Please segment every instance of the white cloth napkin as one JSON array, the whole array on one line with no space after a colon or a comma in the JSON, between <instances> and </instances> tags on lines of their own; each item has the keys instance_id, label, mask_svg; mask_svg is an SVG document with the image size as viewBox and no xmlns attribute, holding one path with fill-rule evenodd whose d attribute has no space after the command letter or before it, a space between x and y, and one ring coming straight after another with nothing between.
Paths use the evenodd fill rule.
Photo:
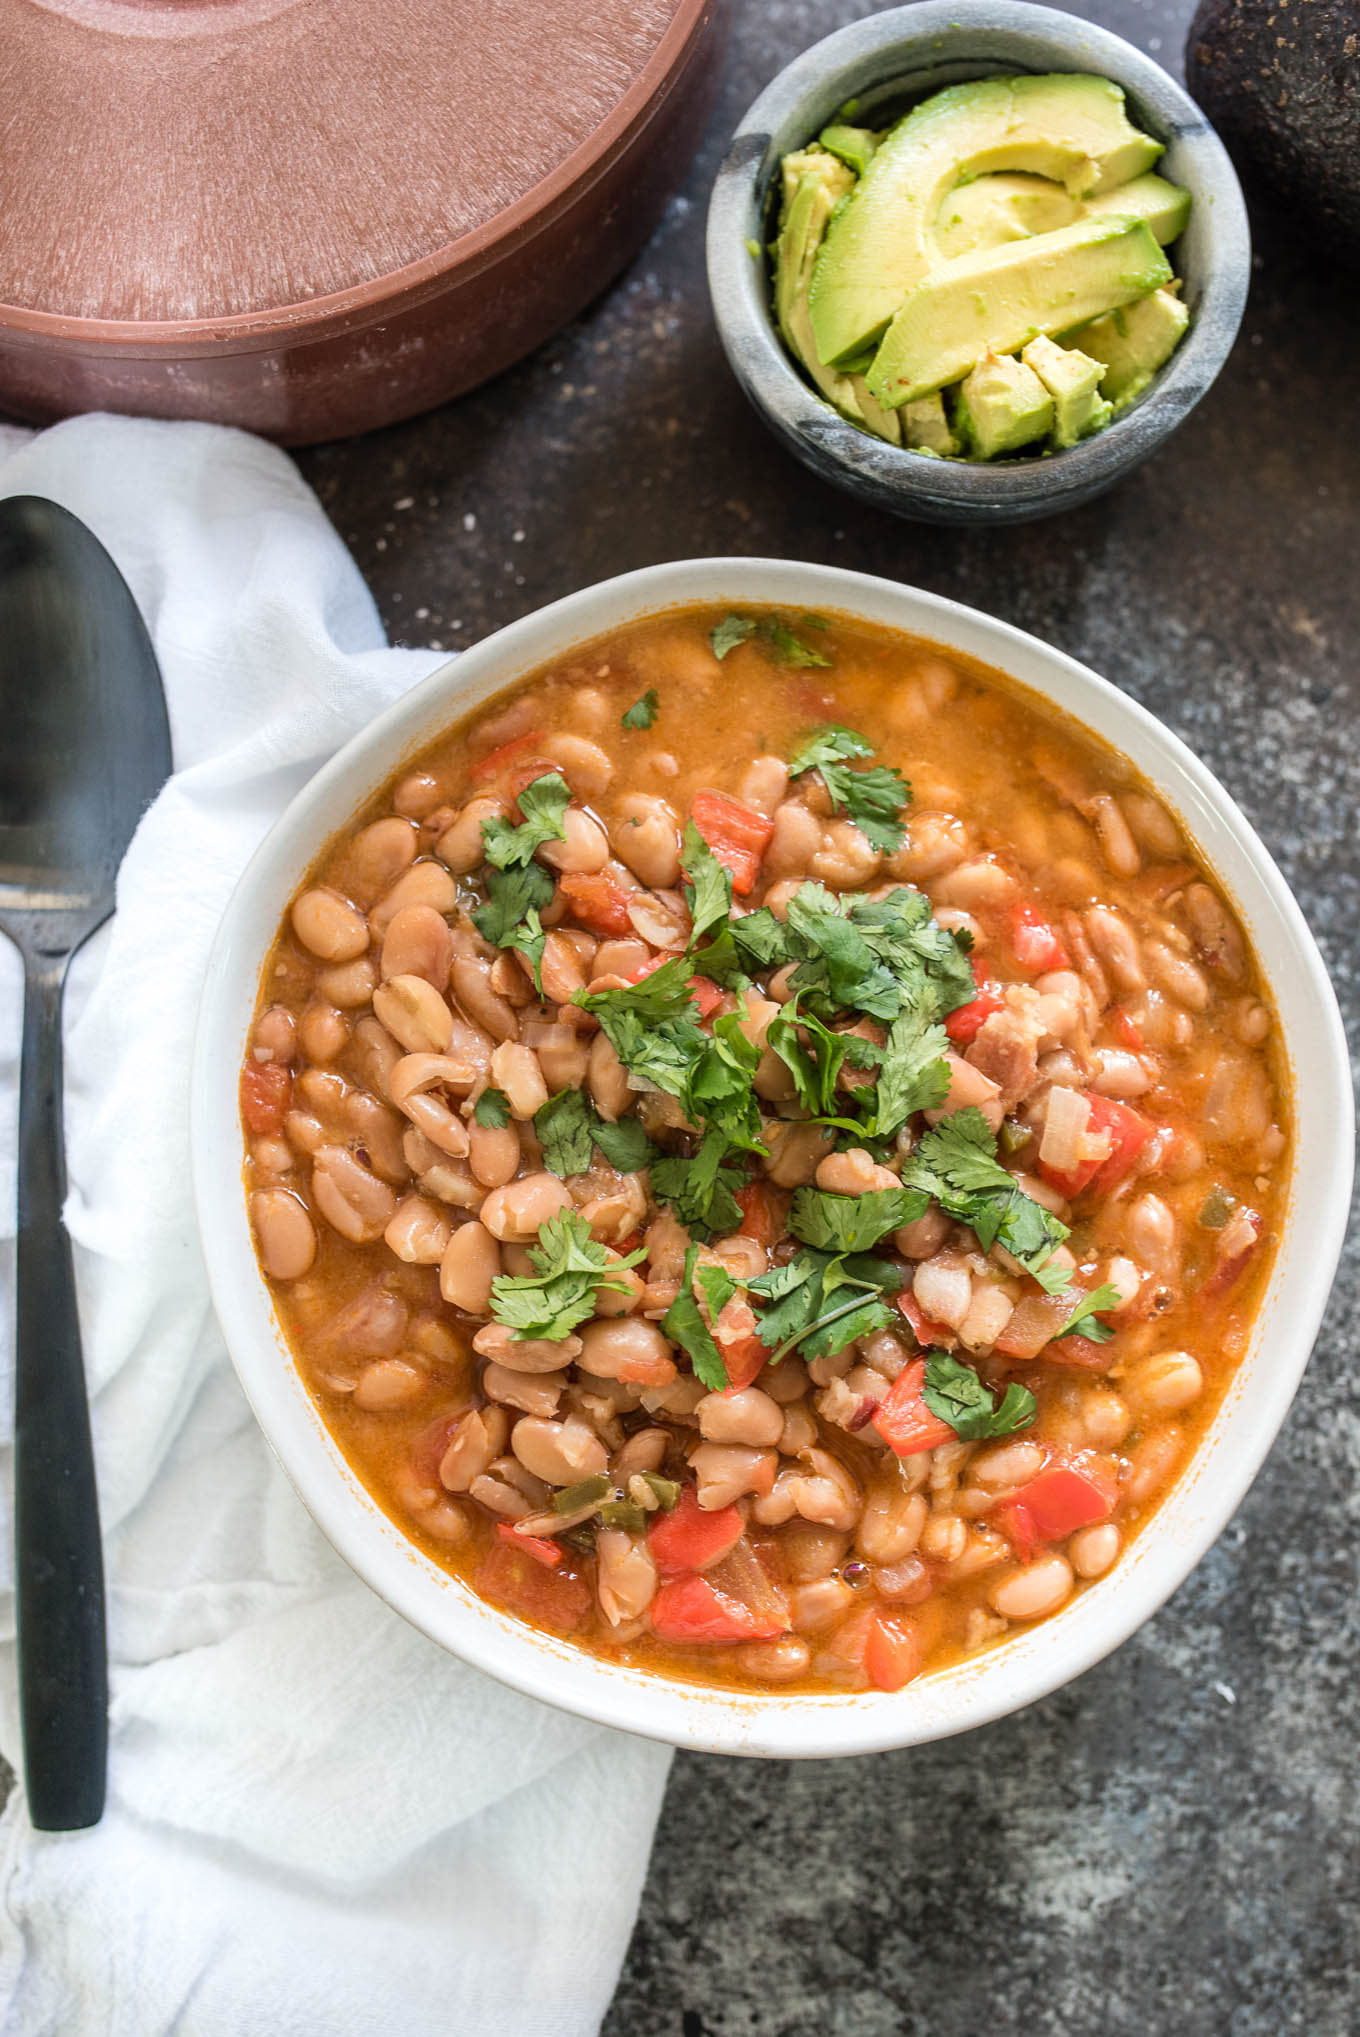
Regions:
<instances>
[{"instance_id":1,"label":"white cloth napkin","mask_svg":"<svg viewBox=\"0 0 1360 2037\"><path fill-rule=\"evenodd\" d=\"M68 1220L74 1243L105 1535L112 1693L109 1802L102 1825L80 1836L35 1835L17 1786L0 1826L0 2027L11 2037L334 2037L390 2031L405 2037L588 2037L608 2004L632 1923L668 1764L668 1750L592 1727L523 1699L457 1663L391 1613L331 1552L271 1456L238 1389L208 1298L190 1197L186 1104L195 1010L214 929L248 855L289 798L343 739L440 661L436 653L390 650L359 573L289 460L266 444L221 428L90 416L35 434L0 428L0 495L31 492L55 498L92 526L127 576L154 637L168 695L176 772L140 827L119 876L117 916L76 962L67 1004ZM13 1170L20 972L0 939L0 1417L11 1434ZM0 1752L19 1767L7 1439L0 1607Z\"/></svg>"}]
</instances>

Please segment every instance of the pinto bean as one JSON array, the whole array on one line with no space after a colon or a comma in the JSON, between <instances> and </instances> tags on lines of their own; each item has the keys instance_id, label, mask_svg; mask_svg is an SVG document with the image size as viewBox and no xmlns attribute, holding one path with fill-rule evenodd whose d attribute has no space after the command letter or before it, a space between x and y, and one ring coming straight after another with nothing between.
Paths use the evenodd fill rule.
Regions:
<instances>
[{"instance_id":1,"label":"pinto bean","mask_svg":"<svg viewBox=\"0 0 1360 2037\"><path fill-rule=\"evenodd\" d=\"M950 1220L937 1208L932 1206L925 1214L893 1234L896 1250L905 1258L916 1261L930 1259L944 1243L952 1228Z\"/></svg>"},{"instance_id":2,"label":"pinto bean","mask_svg":"<svg viewBox=\"0 0 1360 2037\"><path fill-rule=\"evenodd\" d=\"M564 838L546 843L536 852L540 861L562 874L598 874L609 860L609 841L602 827L591 817L576 807L569 807L563 816Z\"/></svg>"},{"instance_id":3,"label":"pinto bean","mask_svg":"<svg viewBox=\"0 0 1360 2037\"><path fill-rule=\"evenodd\" d=\"M451 967L450 978L453 994L467 1018L498 1042L515 1042L519 1036L518 1018L513 1007L490 988L490 965L482 960L456 955Z\"/></svg>"},{"instance_id":4,"label":"pinto bean","mask_svg":"<svg viewBox=\"0 0 1360 2037\"><path fill-rule=\"evenodd\" d=\"M448 985L453 954L453 938L447 922L431 905L412 905L393 914L383 938L380 969L384 981L411 975L422 979L441 995Z\"/></svg>"},{"instance_id":5,"label":"pinto bean","mask_svg":"<svg viewBox=\"0 0 1360 2037\"><path fill-rule=\"evenodd\" d=\"M767 1143L769 1156L765 1164L765 1172L776 1185L788 1188L796 1187L812 1181L834 1135L828 1128L819 1125L781 1122L771 1130Z\"/></svg>"},{"instance_id":6,"label":"pinto bean","mask_svg":"<svg viewBox=\"0 0 1360 2037\"><path fill-rule=\"evenodd\" d=\"M478 1330L473 1339L474 1350L511 1371L540 1375L563 1369L580 1355L580 1338L572 1335L556 1340L518 1337L505 1324L487 1323Z\"/></svg>"},{"instance_id":7,"label":"pinto bean","mask_svg":"<svg viewBox=\"0 0 1360 2037\"><path fill-rule=\"evenodd\" d=\"M550 1173L538 1171L489 1193L481 1208L481 1222L494 1238L514 1243L535 1239L541 1225L558 1212L571 1206L572 1198L565 1185Z\"/></svg>"},{"instance_id":8,"label":"pinto bean","mask_svg":"<svg viewBox=\"0 0 1360 2037\"><path fill-rule=\"evenodd\" d=\"M898 1188L900 1184L897 1176L888 1169L874 1162L871 1155L863 1149L853 1148L845 1152L830 1154L818 1164L815 1176L817 1187L824 1191L850 1196L859 1196L873 1191Z\"/></svg>"},{"instance_id":9,"label":"pinto bean","mask_svg":"<svg viewBox=\"0 0 1360 2037\"><path fill-rule=\"evenodd\" d=\"M763 1684L777 1684L793 1682L807 1673L812 1654L806 1642L792 1634L785 1634L767 1641L746 1643L737 1650L737 1662L742 1671Z\"/></svg>"},{"instance_id":10,"label":"pinto bean","mask_svg":"<svg viewBox=\"0 0 1360 2037\"><path fill-rule=\"evenodd\" d=\"M632 794L619 801L616 819L609 835L614 853L643 886L669 888L678 883L680 872L680 833L675 812L670 803L656 795Z\"/></svg>"},{"instance_id":11,"label":"pinto bean","mask_svg":"<svg viewBox=\"0 0 1360 2037\"><path fill-rule=\"evenodd\" d=\"M282 1189L257 1191L250 1199L250 1214L262 1267L270 1279L288 1281L297 1279L309 1271L315 1258L316 1238L314 1227L305 1205L294 1195Z\"/></svg>"},{"instance_id":12,"label":"pinto bean","mask_svg":"<svg viewBox=\"0 0 1360 2037\"><path fill-rule=\"evenodd\" d=\"M788 765L781 759L769 754L756 757L746 769L739 784L737 796L742 803L768 816L775 813L785 796L789 781Z\"/></svg>"},{"instance_id":13,"label":"pinto bean","mask_svg":"<svg viewBox=\"0 0 1360 2037\"><path fill-rule=\"evenodd\" d=\"M992 1586L989 1596L993 1609L1007 1619L1034 1619L1043 1617L1058 1609L1072 1593L1074 1579L1071 1567L1063 1556L1053 1552L1036 1557L1032 1563L1018 1570L1010 1570Z\"/></svg>"},{"instance_id":14,"label":"pinto bean","mask_svg":"<svg viewBox=\"0 0 1360 2037\"><path fill-rule=\"evenodd\" d=\"M698 1483L698 1505L703 1510L719 1510L747 1493L768 1494L773 1486L778 1460L775 1450L705 1442L701 1442L691 1454L690 1464Z\"/></svg>"},{"instance_id":15,"label":"pinto bean","mask_svg":"<svg viewBox=\"0 0 1360 2037\"><path fill-rule=\"evenodd\" d=\"M396 786L392 799L393 808L398 813L418 822L423 820L443 802L445 795L441 782L427 771L418 770L407 774Z\"/></svg>"},{"instance_id":16,"label":"pinto bean","mask_svg":"<svg viewBox=\"0 0 1360 2037\"><path fill-rule=\"evenodd\" d=\"M413 864L387 891L370 912L370 923L379 937L383 937L398 912L415 905L426 905L442 915L453 914L458 904L457 888L452 877L442 863L422 858Z\"/></svg>"},{"instance_id":17,"label":"pinto bean","mask_svg":"<svg viewBox=\"0 0 1360 2037\"><path fill-rule=\"evenodd\" d=\"M913 812L908 823L907 841L889 860L887 867L890 874L919 884L940 876L962 863L970 848L969 832L963 822L952 815L941 811L922 810Z\"/></svg>"},{"instance_id":18,"label":"pinto bean","mask_svg":"<svg viewBox=\"0 0 1360 2037\"><path fill-rule=\"evenodd\" d=\"M927 1518L927 1503L922 1493L905 1491L898 1483L877 1483L868 1489L856 1536L856 1548L871 1563L892 1565L916 1550Z\"/></svg>"},{"instance_id":19,"label":"pinto bean","mask_svg":"<svg viewBox=\"0 0 1360 2037\"><path fill-rule=\"evenodd\" d=\"M293 929L302 945L315 957L329 963L347 963L364 954L369 945L369 929L363 914L352 904L334 891L324 887L314 887L304 892L294 903L291 914Z\"/></svg>"},{"instance_id":20,"label":"pinto bean","mask_svg":"<svg viewBox=\"0 0 1360 2037\"><path fill-rule=\"evenodd\" d=\"M332 1005L313 998L304 1009L298 1024L298 1030L302 1048L308 1059L316 1064L326 1064L338 1058L349 1042L349 1027L341 1011Z\"/></svg>"},{"instance_id":21,"label":"pinto bean","mask_svg":"<svg viewBox=\"0 0 1360 2037\"><path fill-rule=\"evenodd\" d=\"M589 1053L588 1080L592 1098L602 1117L612 1122L624 1114L632 1100L633 1094L628 1081L627 1072L608 1038L601 1031L592 1040Z\"/></svg>"},{"instance_id":22,"label":"pinto bean","mask_svg":"<svg viewBox=\"0 0 1360 2037\"><path fill-rule=\"evenodd\" d=\"M651 1603L658 1586L657 1569L645 1539L616 1528L599 1528L595 1539L597 1596L601 1612L611 1626L619 1626L640 1616Z\"/></svg>"},{"instance_id":23,"label":"pinto bean","mask_svg":"<svg viewBox=\"0 0 1360 2037\"><path fill-rule=\"evenodd\" d=\"M1122 918L1107 906L1097 905L1089 908L1084 915L1084 925L1093 947L1104 963L1110 976L1119 989L1128 992L1142 990L1146 981L1135 936Z\"/></svg>"},{"instance_id":24,"label":"pinto bean","mask_svg":"<svg viewBox=\"0 0 1360 2037\"><path fill-rule=\"evenodd\" d=\"M311 1183L311 1204L339 1234L353 1244L373 1243L382 1235L396 1208L396 1199L391 1188L371 1173L345 1148L327 1144L315 1155Z\"/></svg>"},{"instance_id":25,"label":"pinto bean","mask_svg":"<svg viewBox=\"0 0 1360 2037\"><path fill-rule=\"evenodd\" d=\"M651 1388L663 1388L677 1376L669 1342L656 1324L634 1315L611 1319L597 1319L582 1328L579 1370L603 1379L621 1380Z\"/></svg>"},{"instance_id":26,"label":"pinto bean","mask_svg":"<svg viewBox=\"0 0 1360 2037\"><path fill-rule=\"evenodd\" d=\"M917 1263L912 1282L913 1293L927 1316L956 1330L965 1319L972 1302L972 1281L966 1266L951 1254L939 1254L935 1258Z\"/></svg>"},{"instance_id":27,"label":"pinto bean","mask_svg":"<svg viewBox=\"0 0 1360 2037\"><path fill-rule=\"evenodd\" d=\"M536 1027L526 1044L531 1045L536 1055L550 1094L555 1094L566 1088L578 1089L585 1086L588 1074L590 1041L573 1025L560 1023L545 1026L540 1034Z\"/></svg>"},{"instance_id":28,"label":"pinto bean","mask_svg":"<svg viewBox=\"0 0 1360 2037\"><path fill-rule=\"evenodd\" d=\"M606 1471L608 1456L604 1445L590 1427L572 1416L561 1422L528 1416L516 1423L510 1439L513 1454L525 1468L550 1486L563 1487Z\"/></svg>"},{"instance_id":29,"label":"pinto bean","mask_svg":"<svg viewBox=\"0 0 1360 2037\"><path fill-rule=\"evenodd\" d=\"M585 986L587 971L580 954L565 934L551 931L545 938L540 964L540 977L545 998L559 1005L569 1005L575 992Z\"/></svg>"},{"instance_id":30,"label":"pinto bean","mask_svg":"<svg viewBox=\"0 0 1360 2037\"><path fill-rule=\"evenodd\" d=\"M467 1492L475 1480L482 1476L504 1449L509 1431L509 1422L504 1410L496 1405L465 1414L454 1430L439 1465L439 1481L449 1492Z\"/></svg>"},{"instance_id":31,"label":"pinto bean","mask_svg":"<svg viewBox=\"0 0 1360 2037\"><path fill-rule=\"evenodd\" d=\"M501 1272L500 1252L496 1240L481 1222L473 1220L454 1229L441 1259L440 1288L443 1299L452 1306L474 1315L485 1315L489 1307L492 1282Z\"/></svg>"},{"instance_id":32,"label":"pinto bean","mask_svg":"<svg viewBox=\"0 0 1360 2037\"><path fill-rule=\"evenodd\" d=\"M359 1009L369 1004L378 977L377 967L371 954L367 953L353 960L333 965L318 972L315 982L317 995L344 1011Z\"/></svg>"},{"instance_id":33,"label":"pinto bean","mask_svg":"<svg viewBox=\"0 0 1360 2037\"><path fill-rule=\"evenodd\" d=\"M958 864L937 877L932 887L932 898L939 905L961 908L969 912L992 909L1005 904L1015 895L1016 881L1005 868L991 856L984 855Z\"/></svg>"},{"instance_id":34,"label":"pinto bean","mask_svg":"<svg viewBox=\"0 0 1360 2037\"><path fill-rule=\"evenodd\" d=\"M1176 1270L1179 1258L1176 1219L1171 1209L1159 1196L1149 1192L1139 1197L1128 1207L1123 1224L1123 1243L1135 1262L1167 1276Z\"/></svg>"},{"instance_id":35,"label":"pinto bean","mask_svg":"<svg viewBox=\"0 0 1360 2037\"><path fill-rule=\"evenodd\" d=\"M374 991L373 1008L376 1016L408 1054L444 1054L453 1037L453 1015L441 994L421 975L407 974L394 976L380 984Z\"/></svg>"},{"instance_id":36,"label":"pinto bean","mask_svg":"<svg viewBox=\"0 0 1360 2037\"><path fill-rule=\"evenodd\" d=\"M1076 1574L1089 1581L1105 1574L1113 1565L1119 1553L1121 1542L1119 1529L1112 1522L1103 1522L1079 1530L1070 1537L1066 1546L1066 1554Z\"/></svg>"},{"instance_id":37,"label":"pinto bean","mask_svg":"<svg viewBox=\"0 0 1360 2037\"><path fill-rule=\"evenodd\" d=\"M429 1375L419 1366L404 1358L381 1358L365 1366L359 1374L353 1394L353 1404L364 1412L373 1413L397 1412L414 1406L425 1396L430 1386Z\"/></svg>"},{"instance_id":38,"label":"pinto bean","mask_svg":"<svg viewBox=\"0 0 1360 2037\"><path fill-rule=\"evenodd\" d=\"M1097 795L1086 802L1086 811L1095 830L1103 858L1109 870L1115 875L1126 878L1136 876L1141 866L1141 857L1123 812L1114 798L1108 795Z\"/></svg>"},{"instance_id":39,"label":"pinto bean","mask_svg":"<svg viewBox=\"0 0 1360 2037\"><path fill-rule=\"evenodd\" d=\"M822 843L822 827L816 816L799 800L788 800L778 806L773 815L774 829L762 860L767 879L776 880L807 872Z\"/></svg>"},{"instance_id":40,"label":"pinto bean","mask_svg":"<svg viewBox=\"0 0 1360 2037\"><path fill-rule=\"evenodd\" d=\"M482 1372L482 1387L488 1398L521 1412L546 1419L556 1416L568 1374L561 1370L532 1374L514 1370L493 1360L487 1362Z\"/></svg>"},{"instance_id":41,"label":"pinto bean","mask_svg":"<svg viewBox=\"0 0 1360 2037\"><path fill-rule=\"evenodd\" d=\"M706 1441L762 1447L778 1443L784 1428L784 1411L775 1401L754 1386L739 1391L710 1393L698 1405L696 1411L700 1432Z\"/></svg>"},{"instance_id":42,"label":"pinto bean","mask_svg":"<svg viewBox=\"0 0 1360 2037\"><path fill-rule=\"evenodd\" d=\"M614 776L613 762L601 745L587 738L569 733L555 731L545 739L542 746L544 756L556 764L575 797L582 799L596 798L608 788Z\"/></svg>"},{"instance_id":43,"label":"pinto bean","mask_svg":"<svg viewBox=\"0 0 1360 2037\"><path fill-rule=\"evenodd\" d=\"M1184 1440L1181 1430L1173 1424L1167 1424L1152 1431L1136 1447L1129 1458L1129 1468L1124 1484L1124 1495L1135 1507L1144 1504L1169 1478L1182 1452Z\"/></svg>"},{"instance_id":44,"label":"pinto bean","mask_svg":"<svg viewBox=\"0 0 1360 2037\"><path fill-rule=\"evenodd\" d=\"M1189 1352L1173 1350L1150 1355L1136 1361L1126 1369L1123 1379L1125 1393L1135 1406L1152 1415L1161 1416L1180 1412L1192 1404L1202 1393L1204 1382L1202 1368Z\"/></svg>"},{"instance_id":45,"label":"pinto bean","mask_svg":"<svg viewBox=\"0 0 1360 2037\"><path fill-rule=\"evenodd\" d=\"M508 1100L513 1117L520 1122L529 1122L550 1098L537 1057L532 1049L512 1041L505 1041L495 1049L491 1058L491 1075L493 1084L501 1089Z\"/></svg>"},{"instance_id":46,"label":"pinto bean","mask_svg":"<svg viewBox=\"0 0 1360 2037\"><path fill-rule=\"evenodd\" d=\"M1197 1013L1207 1010L1210 999L1210 990L1203 972L1187 957L1177 953L1166 943L1148 939L1143 945L1143 954L1149 975L1164 992L1187 1010Z\"/></svg>"},{"instance_id":47,"label":"pinto bean","mask_svg":"<svg viewBox=\"0 0 1360 2037\"><path fill-rule=\"evenodd\" d=\"M388 816L362 829L350 844L345 857L345 871L356 899L369 905L387 891L414 861L417 848L417 833L410 821L396 816Z\"/></svg>"},{"instance_id":48,"label":"pinto bean","mask_svg":"<svg viewBox=\"0 0 1360 2037\"><path fill-rule=\"evenodd\" d=\"M860 829L850 820L840 819L831 822L822 832L820 844L810 861L809 868L814 878L836 890L852 890L871 882L880 868L881 856Z\"/></svg>"},{"instance_id":49,"label":"pinto bean","mask_svg":"<svg viewBox=\"0 0 1360 2037\"><path fill-rule=\"evenodd\" d=\"M838 1577L827 1576L796 1586L790 1595L790 1612L794 1628L801 1634L815 1634L826 1630L849 1612L855 1604L855 1592L851 1586Z\"/></svg>"},{"instance_id":50,"label":"pinto bean","mask_svg":"<svg viewBox=\"0 0 1360 2037\"><path fill-rule=\"evenodd\" d=\"M486 1188L501 1187L514 1178L520 1164L521 1152L519 1135L513 1126L493 1127L479 1125L474 1120L468 1127L469 1163L474 1178Z\"/></svg>"}]
</instances>

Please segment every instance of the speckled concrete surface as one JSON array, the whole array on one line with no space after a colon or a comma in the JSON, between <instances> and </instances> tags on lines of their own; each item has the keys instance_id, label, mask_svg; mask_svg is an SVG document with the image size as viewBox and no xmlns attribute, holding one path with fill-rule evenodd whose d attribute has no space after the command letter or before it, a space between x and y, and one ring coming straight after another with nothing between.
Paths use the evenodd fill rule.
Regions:
<instances>
[{"instance_id":1,"label":"speckled concrete surface","mask_svg":"<svg viewBox=\"0 0 1360 2037\"><path fill-rule=\"evenodd\" d=\"M1360 1869L1355 1824L1360 1661L1356 1590L1360 1252L1353 1246L1300 1398L1263 1474L1227 1536L1162 1613L1116 1656L1055 1697L969 1738L895 1756L804 1766L678 1759L634 1941L604 2037L1318 2037L1360 2028ZM1320 272L1289 235L1260 236L1251 303L1231 366L1191 422L1151 464L1086 511L1021 529L959 534L894 524L811 479L769 440L728 377L706 315L701 246L705 193L730 126L787 54L868 9L835 0L744 0L710 144L649 247L612 293L544 352L484 391L412 425L302 459L371 582L396 639L455 647L580 584L646 562L702 553L768 553L849 563L954 595L1028 628L1096 666L1182 733L1235 793L1278 857L1316 930L1360 1042L1360 570L1360 355L1356 289ZM1103 0L1090 14L1177 66L1189 5Z\"/></svg>"}]
</instances>

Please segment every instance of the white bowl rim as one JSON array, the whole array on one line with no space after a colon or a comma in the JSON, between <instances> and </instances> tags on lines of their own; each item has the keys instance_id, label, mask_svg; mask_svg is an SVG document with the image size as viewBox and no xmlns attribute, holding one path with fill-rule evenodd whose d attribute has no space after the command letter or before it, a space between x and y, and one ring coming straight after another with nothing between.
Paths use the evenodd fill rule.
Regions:
<instances>
[{"instance_id":1,"label":"white bowl rim","mask_svg":"<svg viewBox=\"0 0 1360 2037\"><path fill-rule=\"evenodd\" d=\"M1011 625L944 597L870 575L795 561L717 556L642 568L569 595L509 625L436 670L362 730L301 790L256 851L230 900L209 963L195 1047L190 1108L194 1189L214 1305L243 1387L268 1440L321 1529L353 1569L397 1611L455 1655L525 1694L599 1723L695 1750L781 1758L843 1756L923 1743L996 1720L1061 1687L1123 1642L1173 1593L1222 1530L1245 1494L1285 1417L1316 1337L1346 1230L1355 1145L1348 1054L1335 994L1301 911L1251 824L1185 744L1138 703L1074 660ZM326 838L345 823L409 753L532 670L630 621L686 604L825 608L897 629L1000 669L1114 745L1165 797L1249 928L1278 1009L1295 1084L1290 1218L1248 1349L1204 1442L1115 1570L1045 1622L894 1694L803 1695L726 1692L608 1663L497 1611L428 1560L384 1514L347 1465L292 1365L253 1253L243 1192L237 1078L263 961L292 890Z\"/></svg>"}]
</instances>

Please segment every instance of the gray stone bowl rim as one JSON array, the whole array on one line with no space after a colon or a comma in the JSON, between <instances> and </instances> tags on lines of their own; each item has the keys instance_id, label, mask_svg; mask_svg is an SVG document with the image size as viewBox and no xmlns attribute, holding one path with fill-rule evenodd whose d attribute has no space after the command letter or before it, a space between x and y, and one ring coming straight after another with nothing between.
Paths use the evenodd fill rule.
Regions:
<instances>
[{"instance_id":1,"label":"gray stone bowl rim","mask_svg":"<svg viewBox=\"0 0 1360 2037\"><path fill-rule=\"evenodd\" d=\"M903 516L948 523L1023 521L1089 500L1154 451L1181 423L1211 386L1231 350L1247 298L1251 259L1249 227L1241 189L1226 150L1199 108L1162 67L1114 33L1078 17L1024 0L921 0L844 26L796 57L765 88L740 122L712 190L707 229L707 266L715 321L728 360L749 398L778 436L821 476ZM847 99L903 82L903 95L946 45L945 77L1025 70L1085 70L1109 77L1127 92L1132 116L1175 153L1175 176L1192 192L1194 221L1208 253L1186 279L1194 316L1184 339L1147 391L1102 433L1048 457L986 465L933 459L875 438L839 417L804 381L777 334L769 301L767 262L752 259L746 241L765 241L767 196L782 153L811 139Z\"/></svg>"}]
</instances>

